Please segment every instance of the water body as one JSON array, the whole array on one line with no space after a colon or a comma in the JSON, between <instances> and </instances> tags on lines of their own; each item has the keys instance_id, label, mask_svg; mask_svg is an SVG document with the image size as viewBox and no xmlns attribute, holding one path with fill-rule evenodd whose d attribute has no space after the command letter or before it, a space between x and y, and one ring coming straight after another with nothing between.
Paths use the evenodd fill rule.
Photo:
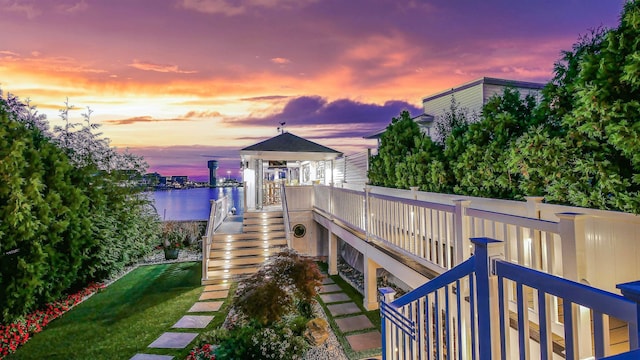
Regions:
<instances>
[{"instance_id":1,"label":"water body","mask_svg":"<svg viewBox=\"0 0 640 360\"><path fill-rule=\"evenodd\" d=\"M237 214L242 214L243 210L244 198L243 188L226 187L224 188L200 188L173 190L156 191L149 193L153 200L157 211L161 219L166 220L207 220L210 212L210 200L216 200L230 194L234 206L237 210Z\"/></svg>"}]
</instances>

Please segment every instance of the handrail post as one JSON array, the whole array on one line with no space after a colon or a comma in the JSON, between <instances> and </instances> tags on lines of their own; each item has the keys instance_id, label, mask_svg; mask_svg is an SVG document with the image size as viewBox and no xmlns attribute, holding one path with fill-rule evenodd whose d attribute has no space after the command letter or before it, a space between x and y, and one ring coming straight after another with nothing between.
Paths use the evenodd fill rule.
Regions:
<instances>
[{"instance_id":1,"label":"handrail post","mask_svg":"<svg viewBox=\"0 0 640 360\"><path fill-rule=\"evenodd\" d=\"M382 348L382 359L385 360L387 359L387 351L389 346L390 338L387 333L387 329L386 324L388 320L385 317L383 311L382 313L383 304L387 304L391 303L394 299L396 294L395 290L389 287L384 287L379 289L378 289L380 305L381 319Z\"/></svg>"},{"instance_id":2,"label":"handrail post","mask_svg":"<svg viewBox=\"0 0 640 360\"><path fill-rule=\"evenodd\" d=\"M558 231L561 239L562 263L562 277L578 282L586 281L586 260L585 237L585 229L584 225L587 215L575 213L559 213L555 215L559 218Z\"/></svg>"},{"instance_id":3,"label":"handrail post","mask_svg":"<svg viewBox=\"0 0 640 360\"><path fill-rule=\"evenodd\" d=\"M499 330L499 321L497 305L497 283L493 272L493 261L503 256L503 245L501 241L484 237L479 238L470 238L475 247L474 251L476 282L477 284L476 293L478 325L478 352L480 360L488 360L492 359L492 353L499 354L500 339Z\"/></svg>"},{"instance_id":4,"label":"handrail post","mask_svg":"<svg viewBox=\"0 0 640 360\"><path fill-rule=\"evenodd\" d=\"M470 233L469 219L466 214L466 210L472 201L459 199L457 200L453 200L455 207L454 211L455 241L455 255L456 257L454 266L461 263L471 256L470 245L467 241L470 237L469 231Z\"/></svg>"},{"instance_id":5,"label":"handrail post","mask_svg":"<svg viewBox=\"0 0 640 360\"><path fill-rule=\"evenodd\" d=\"M216 200L210 200L211 207L206 233L203 239L202 244L202 268L201 283L204 283L208 278L208 264L210 252L210 246L212 241L215 224L216 208Z\"/></svg>"},{"instance_id":6,"label":"handrail post","mask_svg":"<svg viewBox=\"0 0 640 360\"><path fill-rule=\"evenodd\" d=\"M620 289L623 296L636 303L636 323L634 324L629 323L629 346L630 350L634 350L640 348L640 281L635 281L633 282L625 283L616 285L616 288Z\"/></svg>"},{"instance_id":7,"label":"handrail post","mask_svg":"<svg viewBox=\"0 0 640 360\"><path fill-rule=\"evenodd\" d=\"M418 186L414 186L410 187L410 188L412 195L413 199L416 200L417 200L417 192L419 188Z\"/></svg>"},{"instance_id":8,"label":"handrail post","mask_svg":"<svg viewBox=\"0 0 640 360\"><path fill-rule=\"evenodd\" d=\"M369 227L370 219L369 198L371 187L367 185L364 188L365 197L363 207L364 205L364 214L365 214L364 218L365 238L367 242L370 241L370 234Z\"/></svg>"},{"instance_id":9,"label":"handrail post","mask_svg":"<svg viewBox=\"0 0 640 360\"><path fill-rule=\"evenodd\" d=\"M587 261L585 231L585 220L588 215L576 213L559 213L555 215L559 218L558 231L561 240L562 264L562 277L581 283L590 282L587 278ZM588 357L592 350L591 327L591 320L588 312L580 311L576 311L574 318L574 325L576 329L576 350L579 358Z\"/></svg>"}]
</instances>

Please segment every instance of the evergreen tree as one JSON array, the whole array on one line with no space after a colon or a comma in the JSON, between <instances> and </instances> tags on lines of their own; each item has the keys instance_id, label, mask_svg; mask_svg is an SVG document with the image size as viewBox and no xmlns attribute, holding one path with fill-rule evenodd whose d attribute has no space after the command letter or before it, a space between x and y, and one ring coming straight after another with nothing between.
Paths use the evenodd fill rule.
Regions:
<instances>
[{"instance_id":1,"label":"evergreen tree","mask_svg":"<svg viewBox=\"0 0 640 360\"><path fill-rule=\"evenodd\" d=\"M412 154L416 145L415 139L422 136L421 132L417 124L412 120L408 111L403 111L398 118L393 118L386 130L381 137L378 154L372 157L370 163L370 168L368 174L369 180L372 185L391 187L397 187L398 179L398 175L396 171L396 167L407 160L405 159Z\"/></svg>"}]
</instances>

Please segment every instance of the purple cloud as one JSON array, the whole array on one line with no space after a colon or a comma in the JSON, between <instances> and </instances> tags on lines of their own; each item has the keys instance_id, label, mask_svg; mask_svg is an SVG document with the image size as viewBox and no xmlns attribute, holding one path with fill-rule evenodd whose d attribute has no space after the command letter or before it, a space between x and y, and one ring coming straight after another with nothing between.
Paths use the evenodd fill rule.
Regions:
<instances>
[{"instance_id":1,"label":"purple cloud","mask_svg":"<svg viewBox=\"0 0 640 360\"><path fill-rule=\"evenodd\" d=\"M226 120L235 125L249 124L261 126L276 126L282 122L286 122L287 127L295 126L297 128L301 128L322 125L348 125L350 130L346 132L342 131L331 132L330 136L337 137L360 137L380 128L386 127L393 117L397 117L403 110L408 110L413 117L421 113L422 109L404 101L392 100L386 102L382 105L363 103L347 99L342 99L331 102L319 96L302 96L289 101L279 113L260 118L254 117L240 119ZM323 137L326 137L326 132L323 132Z\"/></svg>"}]
</instances>

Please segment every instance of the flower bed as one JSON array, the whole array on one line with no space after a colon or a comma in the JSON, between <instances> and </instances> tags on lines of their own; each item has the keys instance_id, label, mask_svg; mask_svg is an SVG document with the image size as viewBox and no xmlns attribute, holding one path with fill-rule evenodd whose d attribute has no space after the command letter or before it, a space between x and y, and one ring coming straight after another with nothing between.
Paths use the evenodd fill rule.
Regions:
<instances>
[{"instance_id":1,"label":"flower bed","mask_svg":"<svg viewBox=\"0 0 640 360\"><path fill-rule=\"evenodd\" d=\"M0 360L9 354L13 353L33 335L42 331L45 326L84 300L89 296L104 288L104 284L97 284L93 283L77 293L70 295L65 298L49 304L44 309L38 310L25 316L22 320L6 325L0 323Z\"/></svg>"}]
</instances>

